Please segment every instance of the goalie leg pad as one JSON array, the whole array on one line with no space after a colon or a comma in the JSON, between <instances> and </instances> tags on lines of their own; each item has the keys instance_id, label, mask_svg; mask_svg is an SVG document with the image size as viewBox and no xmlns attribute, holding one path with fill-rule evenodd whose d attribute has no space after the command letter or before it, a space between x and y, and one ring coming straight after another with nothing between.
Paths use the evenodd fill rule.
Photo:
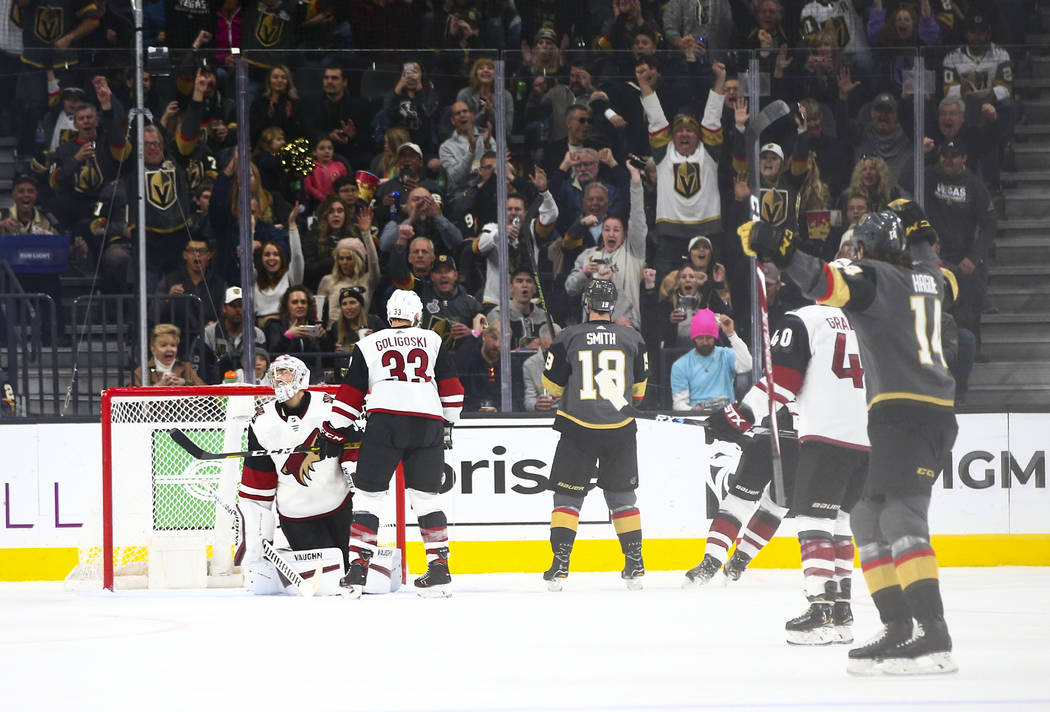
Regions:
<instances>
[{"instance_id":1,"label":"goalie leg pad","mask_svg":"<svg viewBox=\"0 0 1050 712\"><path fill-rule=\"evenodd\" d=\"M286 593L284 583L273 564L265 559L259 559L244 565L243 570L246 590L255 595L274 595Z\"/></svg>"},{"instance_id":2,"label":"goalie leg pad","mask_svg":"<svg viewBox=\"0 0 1050 712\"><path fill-rule=\"evenodd\" d=\"M245 497L241 497L238 502L237 508L240 514L241 529L240 536L240 541L234 560L235 566L263 559L262 544L263 540L273 542L275 527L275 518L268 502L264 503Z\"/></svg>"}]
</instances>

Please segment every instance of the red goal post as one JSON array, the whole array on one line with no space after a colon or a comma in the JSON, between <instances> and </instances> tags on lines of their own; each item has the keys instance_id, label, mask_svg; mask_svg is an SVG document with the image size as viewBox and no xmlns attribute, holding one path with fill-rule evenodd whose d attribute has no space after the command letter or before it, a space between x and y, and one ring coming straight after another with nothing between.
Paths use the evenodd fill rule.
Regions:
<instances>
[{"instance_id":1,"label":"red goal post","mask_svg":"<svg viewBox=\"0 0 1050 712\"><path fill-rule=\"evenodd\" d=\"M151 547L191 551L198 546L197 560L206 556L207 586L236 586L240 583L232 564L234 521L213 496L234 505L243 459L197 460L171 440L169 430L179 428L196 444L209 452L239 452L247 449L247 427L257 408L273 398L273 389L267 386L223 385L192 387L121 387L104 390L101 405L102 462L100 511L86 531L77 566L66 581L97 582L106 589L153 586L160 573L149 569ZM405 502L403 477L399 466L389 513L385 511L379 545L399 547L405 560ZM311 391L335 394L337 386L314 386Z\"/></svg>"}]
</instances>

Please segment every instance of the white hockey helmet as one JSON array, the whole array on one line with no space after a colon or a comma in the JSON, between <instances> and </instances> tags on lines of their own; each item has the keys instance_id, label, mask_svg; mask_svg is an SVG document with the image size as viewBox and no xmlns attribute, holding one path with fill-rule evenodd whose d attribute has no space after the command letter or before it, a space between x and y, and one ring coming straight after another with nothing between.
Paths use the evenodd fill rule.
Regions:
<instances>
[{"instance_id":1,"label":"white hockey helmet","mask_svg":"<svg viewBox=\"0 0 1050 712\"><path fill-rule=\"evenodd\" d=\"M278 402L284 403L292 398L299 392L308 388L310 380L310 371L304 362L295 357L287 355L280 355L274 359L270 367L267 377L274 389ZM288 371L292 373L292 379L277 378L278 371Z\"/></svg>"},{"instance_id":2,"label":"white hockey helmet","mask_svg":"<svg viewBox=\"0 0 1050 712\"><path fill-rule=\"evenodd\" d=\"M422 303L418 295L413 290L395 289L387 303L387 315L388 321L399 319L408 321L414 326L418 326L421 320L422 312Z\"/></svg>"}]
</instances>

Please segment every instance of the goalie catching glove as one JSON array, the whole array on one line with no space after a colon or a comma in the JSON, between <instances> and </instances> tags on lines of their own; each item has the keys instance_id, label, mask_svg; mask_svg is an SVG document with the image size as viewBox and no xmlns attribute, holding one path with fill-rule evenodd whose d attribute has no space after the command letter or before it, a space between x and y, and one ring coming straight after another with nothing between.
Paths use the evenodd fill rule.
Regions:
<instances>
[{"instance_id":1,"label":"goalie catching glove","mask_svg":"<svg viewBox=\"0 0 1050 712\"><path fill-rule=\"evenodd\" d=\"M744 405L738 406L729 402L721 411L716 411L710 415L705 426L708 434L712 438L729 442L739 443L744 436L753 426L753 415L750 409Z\"/></svg>"},{"instance_id":2,"label":"goalie catching glove","mask_svg":"<svg viewBox=\"0 0 1050 712\"><path fill-rule=\"evenodd\" d=\"M743 224L738 228L737 233L741 240L743 252L748 256L755 257L761 261L766 260L772 261L776 266L783 269L789 265L797 248L798 236L796 232L761 221L751 221Z\"/></svg>"}]
</instances>

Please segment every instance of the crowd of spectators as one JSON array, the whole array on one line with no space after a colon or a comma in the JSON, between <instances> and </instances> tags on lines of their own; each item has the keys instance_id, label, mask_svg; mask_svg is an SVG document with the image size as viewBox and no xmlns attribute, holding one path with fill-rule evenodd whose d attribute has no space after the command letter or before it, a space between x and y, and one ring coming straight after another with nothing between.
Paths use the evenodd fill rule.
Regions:
<instances>
[{"instance_id":1,"label":"crowd of spectators","mask_svg":"<svg viewBox=\"0 0 1050 712\"><path fill-rule=\"evenodd\" d=\"M573 3L535 0L158 0L145 7L146 45L168 49L151 52L143 89L152 119L142 144L146 189L147 289L159 297L197 295L204 317L184 316L177 331L154 332L155 372L171 383L173 354L192 360L203 379L215 383L240 355L242 294L252 294L257 347L265 353L332 354L330 366L366 332L383 327L384 304L394 289L415 289L424 302L424 325L443 333L459 359L471 407L488 409L497 398L499 329L510 328L513 346L541 354L555 331L582 318L578 296L589 278L612 279L620 296L613 318L642 332L650 349L659 406L692 407L703 399L680 388L711 352L742 373L750 335L750 276L733 231L750 213L744 130L754 111L741 88L749 58L758 58L767 101L781 97L799 108L764 135L758 166L762 219L803 232L807 251L836 255L843 235L865 213L922 189L946 264L957 275L956 323L977 339L1000 196L999 180L1020 112L1012 87L1029 1L852 0L593 0ZM0 132L16 138L19 175L0 224L5 232L69 233L73 255L104 293L130 293L136 288L137 170L129 110L135 99L132 20L129 0L11 0L11 13L0 20L0 79L13 101L0 108ZM241 254L234 66L239 55L248 61L252 256ZM496 206L496 103L503 104L509 163L507 206ZM930 74L923 136L912 132L916 59L921 51ZM314 168L306 177L287 174L281 149L300 138L308 142ZM546 410L557 404L526 375L514 397L524 408ZM913 186L912 160L918 154L929 162L925 186ZM493 314L501 280L511 288L510 313ZM512 271L501 275L495 249L501 239L508 243ZM506 59L507 86L495 85L495 57ZM254 263L253 284L241 284L241 260ZM787 288L779 293L783 309L800 304ZM499 236L496 211L505 209L509 228Z\"/></svg>"}]
</instances>

